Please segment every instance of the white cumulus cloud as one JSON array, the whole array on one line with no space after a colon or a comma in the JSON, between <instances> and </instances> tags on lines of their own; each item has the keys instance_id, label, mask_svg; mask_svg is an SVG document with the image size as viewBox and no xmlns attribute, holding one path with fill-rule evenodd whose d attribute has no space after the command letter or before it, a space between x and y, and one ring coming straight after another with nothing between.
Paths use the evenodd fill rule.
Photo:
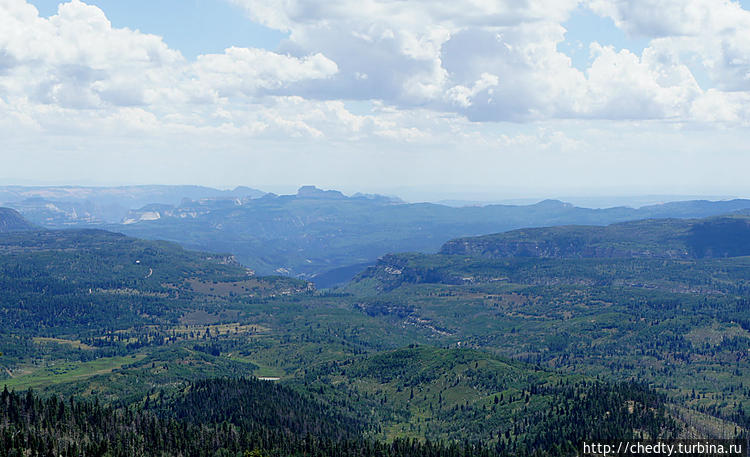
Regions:
<instances>
[{"instance_id":1,"label":"white cumulus cloud","mask_svg":"<svg viewBox=\"0 0 750 457\"><path fill-rule=\"evenodd\" d=\"M252 109L265 92L281 88L288 84L309 79L327 78L339 71L335 63L320 53L297 57L256 49L230 47L221 54L202 55L195 61L188 61L177 51L169 48L160 37L124 28L114 28L100 9L77 0L61 4L56 15L46 18L40 17L37 10L23 0L1 0L0 5L0 96L15 112L22 111L41 126L63 125L66 118L73 124L91 125L111 119L143 127L148 120L157 129L161 124L184 123L195 126L213 125L230 103L226 99L241 97L243 102L232 101L244 110ZM137 112L146 113L147 117L132 115Z\"/></svg>"},{"instance_id":2,"label":"white cumulus cloud","mask_svg":"<svg viewBox=\"0 0 750 457\"><path fill-rule=\"evenodd\" d=\"M312 0L228 0L245 8L250 19L291 33L281 48L299 57L320 51L336 63L340 72L330 78L291 85L289 90L304 97L328 99L377 99L404 109L428 107L440 111L458 113L476 121L517 121L572 118L695 120L693 104L711 88L698 86L694 73L697 54L701 69L711 75L716 89L725 91L750 90L750 13L730 0L574 0L560 1L530 0L521 2L465 0L452 2L368 0L355 5L342 0L323 2ZM574 67L569 57L557 48L565 39L564 22L579 8L587 8L602 16L609 17L628 34L647 37L652 40L642 53L631 51L616 52L592 38L592 66L583 70Z\"/></svg>"}]
</instances>

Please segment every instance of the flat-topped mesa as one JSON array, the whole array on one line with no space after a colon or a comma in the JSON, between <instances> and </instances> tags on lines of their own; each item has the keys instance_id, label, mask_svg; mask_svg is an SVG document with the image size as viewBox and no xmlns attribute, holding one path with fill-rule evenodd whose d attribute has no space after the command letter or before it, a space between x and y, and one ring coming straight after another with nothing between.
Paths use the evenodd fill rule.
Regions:
<instances>
[{"instance_id":1,"label":"flat-topped mesa","mask_svg":"<svg viewBox=\"0 0 750 457\"><path fill-rule=\"evenodd\" d=\"M523 229L485 236L461 238L449 241L442 246L440 253L447 255L463 255L493 258L525 257L530 258L653 258L676 259L730 257L750 255L750 218L740 215L696 220L659 219L638 221L603 226L570 226Z\"/></svg>"},{"instance_id":2,"label":"flat-topped mesa","mask_svg":"<svg viewBox=\"0 0 750 457\"><path fill-rule=\"evenodd\" d=\"M347 198L344 194L338 191L334 190L323 190L311 185L307 185L299 188L297 194L296 194L298 198L330 199L343 199Z\"/></svg>"}]
</instances>

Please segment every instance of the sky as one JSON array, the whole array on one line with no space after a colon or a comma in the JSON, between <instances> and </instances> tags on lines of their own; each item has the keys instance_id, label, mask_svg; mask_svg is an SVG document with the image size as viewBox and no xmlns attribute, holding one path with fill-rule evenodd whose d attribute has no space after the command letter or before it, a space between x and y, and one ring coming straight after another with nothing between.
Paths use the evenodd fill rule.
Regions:
<instances>
[{"instance_id":1,"label":"sky","mask_svg":"<svg viewBox=\"0 0 750 457\"><path fill-rule=\"evenodd\" d=\"M750 195L750 135L750 14L748 1L698 0L365 0L358 2L339 0L98 0L61 2L50 0L0 0L0 184L109 185L136 184L198 184L224 188L243 185L284 193L306 183L349 192L380 192L415 199L465 198L482 199L620 195Z\"/></svg>"}]
</instances>

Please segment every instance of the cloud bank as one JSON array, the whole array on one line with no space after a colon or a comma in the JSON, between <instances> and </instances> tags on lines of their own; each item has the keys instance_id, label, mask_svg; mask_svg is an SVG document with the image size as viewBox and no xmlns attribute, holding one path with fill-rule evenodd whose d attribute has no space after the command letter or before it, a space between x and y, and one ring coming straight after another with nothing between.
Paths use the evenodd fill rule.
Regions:
<instances>
[{"instance_id":1,"label":"cloud bank","mask_svg":"<svg viewBox=\"0 0 750 457\"><path fill-rule=\"evenodd\" d=\"M0 0L0 131L17 136L6 144L13 152L26 143L41 148L38 138L131 138L138 134L157 142L178 138L223 138L228 148L247 152L246 142L262 141L265 150L291 148L295 141L315 141L320 151L366 143L407 153L418 148L473 148L486 154L554 151L587 157L613 137L600 135L602 128L646 129L669 143L665 150L677 150L683 131L740 132L750 125L750 13L731 0L633 0L415 1L366 0L355 5L345 0L227 0L246 11L247 19L290 34L275 51L230 46L221 54L203 54L192 60L166 45L160 36L112 26L103 10L78 0L61 3L56 14L46 19L26 0ZM567 20L585 10L607 19L629 36L648 40L644 50L617 49L594 35L587 44L590 58L585 68L576 68L564 50Z\"/></svg>"}]
</instances>

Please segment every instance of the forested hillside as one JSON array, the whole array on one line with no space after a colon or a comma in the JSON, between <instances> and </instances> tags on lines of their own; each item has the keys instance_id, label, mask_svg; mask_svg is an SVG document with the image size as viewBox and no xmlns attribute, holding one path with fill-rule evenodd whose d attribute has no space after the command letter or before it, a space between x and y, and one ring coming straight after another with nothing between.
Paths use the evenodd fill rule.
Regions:
<instances>
[{"instance_id":1,"label":"forested hillside","mask_svg":"<svg viewBox=\"0 0 750 457\"><path fill-rule=\"evenodd\" d=\"M245 335L264 331L262 326L227 324L238 320L241 312L235 303L239 299L250 300L308 293L309 283L295 279L280 277L257 277L229 256L186 251L172 243L137 240L120 234L96 230L6 232L0 238L0 350L0 376L12 385L46 385L50 379L75 380L113 371L142 359L141 347L166 348L181 344L200 349L197 354L211 353L213 346L197 344L210 333ZM242 373L256 365L233 362ZM212 364L217 370L229 368L224 364ZM194 363L207 366L198 355ZM181 379L191 378L185 373Z\"/></svg>"},{"instance_id":2,"label":"forested hillside","mask_svg":"<svg viewBox=\"0 0 750 457\"><path fill-rule=\"evenodd\" d=\"M288 388L261 381L218 379L188 385L185 393L146 399L144 404L117 408L94 401L83 401L52 396L46 399L35 396L31 391L21 394L4 390L0 396L0 456L49 455L68 457L99 456L126 457L137 455L184 456L350 456L410 456L451 457L525 455L576 456L582 439L619 439L646 436L668 438L676 433L677 427L665 414L663 398L636 384L609 385L598 383L560 384L548 387L533 386L526 394L526 403L548 396L554 406L512 421L502 421L507 430L487 430L498 437L482 441L462 440L445 443L400 438L387 442L370 438L356 422L347 422L345 412L326 407ZM494 415L499 400L487 415ZM502 401L515 402L512 397Z\"/></svg>"},{"instance_id":3,"label":"forested hillside","mask_svg":"<svg viewBox=\"0 0 750 457\"><path fill-rule=\"evenodd\" d=\"M569 376L474 350L462 349L444 349L413 345L409 347L338 362L331 362L308 370L298 383L314 390L318 389L333 401L338 398L346 398L361 410L376 410L377 437L402 436L427 439L495 443L501 448L509 450L549 448L551 444L576 443L587 436L677 436L679 427L668 417L664 404L664 398L642 385L632 384L615 385L588 381L578 376ZM632 401L641 406L629 412L626 405Z\"/></svg>"},{"instance_id":4,"label":"forested hillside","mask_svg":"<svg viewBox=\"0 0 750 457\"><path fill-rule=\"evenodd\" d=\"M21 214L14 210L9 208L4 208L0 207L0 233L18 231L31 230L35 229L33 225L21 216Z\"/></svg>"},{"instance_id":5,"label":"forested hillside","mask_svg":"<svg viewBox=\"0 0 750 457\"><path fill-rule=\"evenodd\" d=\"M230 256L192 252L168 242L145 241L97 230L11 232L0 236L2 326L0 330L0 383L17 392L34 387L38 399L6 394L6 449L51 449L65 455L128 455L150 447L169 455L240 455L257 450L262 455L572 455L582 438L661 437L746 437L748 426L750 354L750 258L692 254L681 258L637 256L599 258L422 254L388 254L344 288L319 292L303 281L284 277L258 277ZM654 221L596 230L600 248L638 238L632 231L644 226L641 242L668 247L667 238L684 242L701 235L707 250L726 252L715 240L731 240L727 233L740 233L745 219L735 216L695 221ZM553 239L570 228L542 229ZM84 417L95 418L91 427L83 427ZM255 376L270 380L270 384L247 379ZM115 446L102 448L102 437Z\"/></svg>"},{"instance_id":6,"label":"forested hillside","mask_svg":"<svg viewBox=\"0 0 750 457\"><path fill-rule=\"evenodd\" d=\"M357 296L356 306L367 314L395 325L409 325L431 340L472 347L575 373L599 374L610 379L639 378L670 394L675 403L694 412L682 412L699 424L704 433L748 428L746 411L750 408L750 389L745 380L750 376L750 259L745 251L747 219L743 217L723 217L690 221L665 220L620 224L608 227L560 227L525 230L448 242L439 255L399 254L384 256L377 265L362 272L345 290ZM613 255L619 249L628 255Z\"/></svg>"},{"instance_id":7,"label":"forested hillside","mask_svg":"<svg viewBox=\"0 0 750 457\"><path fill-rule=\"evenodd\" d=\"M222 308L221 290L241 296L255 296L306 290L308 284L291 278L257 279L229 255L205 254L187 251L172 243L136 240L119 234L97 230L10 232L0 238L0 308L3 314L0 331L34 335L42 334L53 336L70 333L82 328L122 328L137 324L175 323L188 311L214 312Z\"/></svg>"}]
</instances>

